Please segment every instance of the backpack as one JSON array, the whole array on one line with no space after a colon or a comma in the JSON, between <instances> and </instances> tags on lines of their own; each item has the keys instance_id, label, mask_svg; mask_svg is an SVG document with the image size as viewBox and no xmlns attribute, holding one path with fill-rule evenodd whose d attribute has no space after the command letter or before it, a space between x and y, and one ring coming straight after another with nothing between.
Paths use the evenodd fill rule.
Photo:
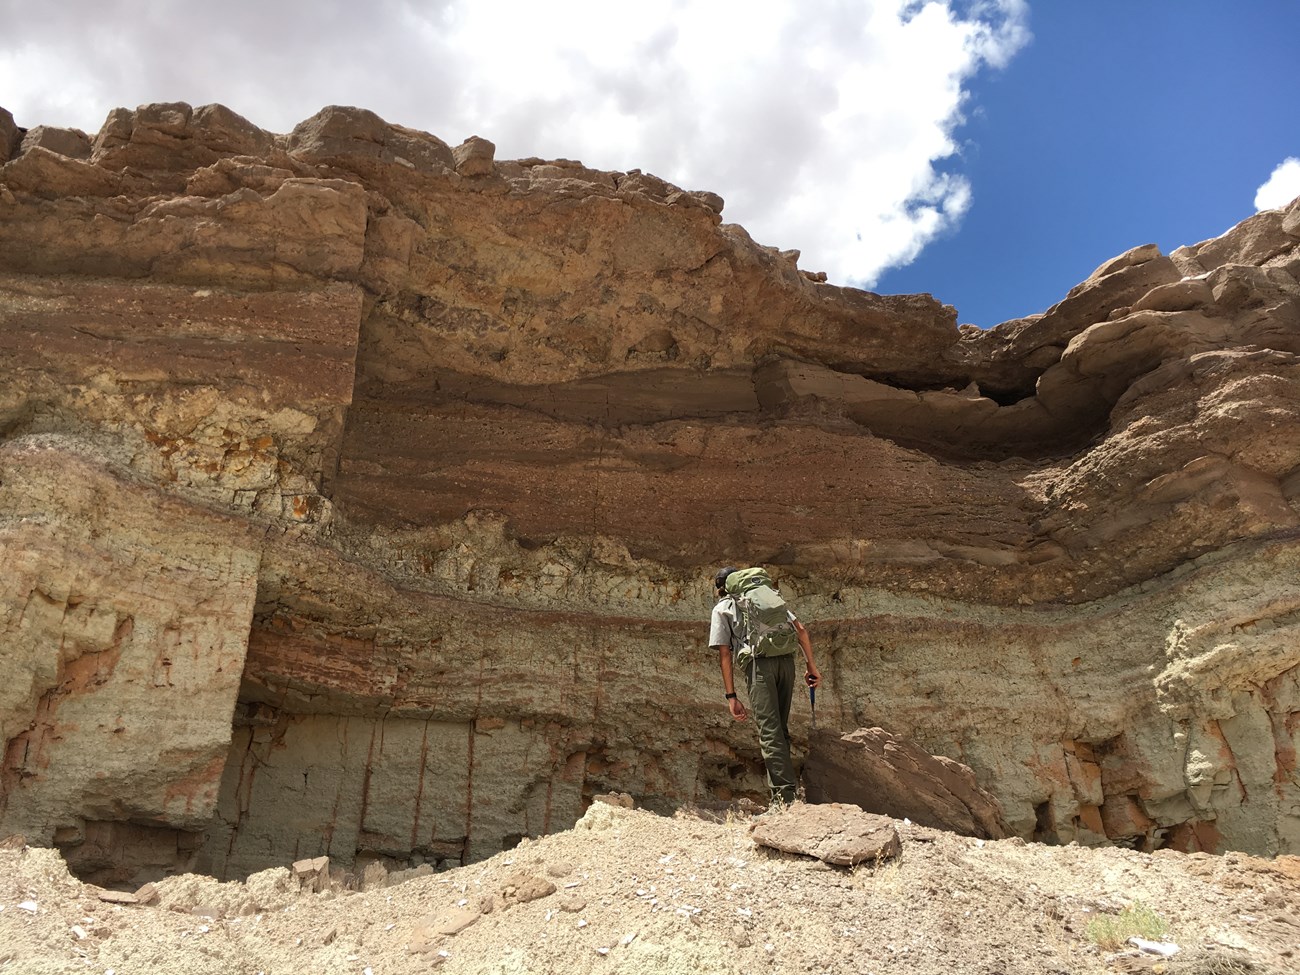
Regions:
<instances>
[{"instance_id":1,"label":"backpack","mask_svg":"<svg viewBox=\"0 0 1300 975\"><path fill-rule=\"evenodd\" d=\"M756 657L774 657L792 654L799 646L797 634L788 614L785 602L776 590L770 575L761 566L733 572L726 579L725 592L734 598L744 643L739 655L752 654Z\"/></svg>"}]
</instances>

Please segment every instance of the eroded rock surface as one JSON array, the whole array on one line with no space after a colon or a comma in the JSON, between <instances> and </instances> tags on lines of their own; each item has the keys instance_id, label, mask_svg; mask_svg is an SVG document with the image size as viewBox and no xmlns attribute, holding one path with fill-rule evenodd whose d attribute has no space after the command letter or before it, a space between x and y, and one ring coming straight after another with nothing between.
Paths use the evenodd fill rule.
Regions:
<instances>
[{"instance_id":1,"label":"eroded rock surface","mask_svg":"<svg viewBox=\"0 0 1300 975\"><path fill-rule=\"evenodd\" d=\"M878 728L861 728L843 735L822 730L810 733L808 757L802 773L809 803L848 803L861 808L864 812L908 819L923 825L987 839L1003 839L1009 835L996 799L979 787L971 769L943 756L931 756L914 743Z\"/></svg>"},{"instance_id":2,"label":"eroded rock surface","mask_svg":"<svg viewBox=\"0 0 1300 975\"><path fill-rule=\"evenodd\" d=\"M504 160L478 135L454 145L353 108L328 107L286 135L266 132L226 108L175 103L114 110L95 136L0 120L0 624L4 759L0 830L59 845L78 868L126 883L189 865L231 877L318 856L397 867L478 860L525 837L572 825L598 793L625 792L650 808L763 794L753 729L728 719L704 636L712 571L721 563L768 563L812 633L827 680L817 716L823 729L878 726L969 767L1023 837L1269 853L1300 851L1300 586L1300 207L1256 214L1223 236L1166 255L1146 244L1106 262L1053 308L982 332L927 295L882 296L836 286L722 218L723 199L640 172L599 172L572 160ZM795 709L800 752L808 712Z\"/></svg>"}]
</instances>

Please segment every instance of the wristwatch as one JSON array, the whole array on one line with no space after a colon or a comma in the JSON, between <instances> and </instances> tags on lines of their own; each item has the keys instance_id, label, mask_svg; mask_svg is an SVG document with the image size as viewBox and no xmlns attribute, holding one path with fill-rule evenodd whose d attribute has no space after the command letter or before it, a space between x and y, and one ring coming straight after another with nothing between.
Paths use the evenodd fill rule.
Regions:
<instances>
[{"instance_id":1,"label":"wristwatch","mask_svg":"<svg viewBox=\"0 0 1300 975\"><path fill-rule=\"evenodd\" d=\"M729 700L733 699L737 699L737 694L733 693L725 693L725 698Z\"/></svg>"}]
</instances>

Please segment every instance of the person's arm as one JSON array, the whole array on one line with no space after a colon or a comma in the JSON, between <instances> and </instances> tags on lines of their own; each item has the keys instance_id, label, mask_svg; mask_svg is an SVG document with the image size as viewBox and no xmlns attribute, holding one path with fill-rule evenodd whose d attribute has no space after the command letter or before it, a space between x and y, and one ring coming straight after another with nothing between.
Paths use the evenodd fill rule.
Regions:
<instances>
[{"instance_id":1,"label":"person's arm","mask_svg":"<svg viewBox=\"0 0 1300 975\"><path fill-rule=\"evenodd\" d=\"M821 675L815 663L810 638L805 627L797 619L792 621L801 648L805 659L807 671L806 683L810 687L819 687L821 682Z\"/></svg>"},{"instance_id":2,"label":"person's arm","mask_svg":"<svg viewBox=\"0 0 1300 975\"><path fill-rule=\"evenodd\" d=\"M728 708L733 718L739 721L746 719L747 711L736 694L732 662L732 643L735 637L726 608L726 601L721 599L714 608L711 619L709 640L710 646L719 652L719 661Z\"/></svg>"},{"instance_id":3,"label":"person's arm","mask_svg":"<svg viewBox=\"0 0 1300 975\"><path fill-rule=\"evenodd\" d=\"M747 716L747 710L736 694L732 663L732 653L730 645L721 645L713 647L719 652L719 660L726 699L732 717L738 721L743 721Z\"/></svg>"}]
</instances>

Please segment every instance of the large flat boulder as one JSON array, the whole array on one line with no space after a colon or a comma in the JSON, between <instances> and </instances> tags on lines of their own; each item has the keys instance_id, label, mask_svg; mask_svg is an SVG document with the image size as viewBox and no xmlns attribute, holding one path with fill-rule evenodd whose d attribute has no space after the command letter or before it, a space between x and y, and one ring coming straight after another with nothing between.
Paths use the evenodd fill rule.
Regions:
<instances>
[{"instance_id":1,"label":"large flat boulder","mask_svg":"<svg viewBox=\"0 0 1300 975\"><path fill-rule=\"evenodd\" d=\"M812 856L834 866L852 866L865 862L874 862L895 857L901 852L901 841L890 817L865 812L853 804L810 805L799 803L778 812L770 813L755 821L750 829L752 837L759 845L786 852Z\"/></svg>"},{"instance_id":2,"label":"large flat boulder","mask_svg":"<svg viewBox=\"0 0 1300 975\"><path fill-rule=\"evenodd\" d=\"M871 813L909 819L920 824L983 838L1002 838L1009 835L996 799L977 785L972 769L945 757L931 755L912 741L878 728L863 728L844 735L828 731L814 733L803 775L809 803L852 803Z\"/></svg>"}]
</instances>

